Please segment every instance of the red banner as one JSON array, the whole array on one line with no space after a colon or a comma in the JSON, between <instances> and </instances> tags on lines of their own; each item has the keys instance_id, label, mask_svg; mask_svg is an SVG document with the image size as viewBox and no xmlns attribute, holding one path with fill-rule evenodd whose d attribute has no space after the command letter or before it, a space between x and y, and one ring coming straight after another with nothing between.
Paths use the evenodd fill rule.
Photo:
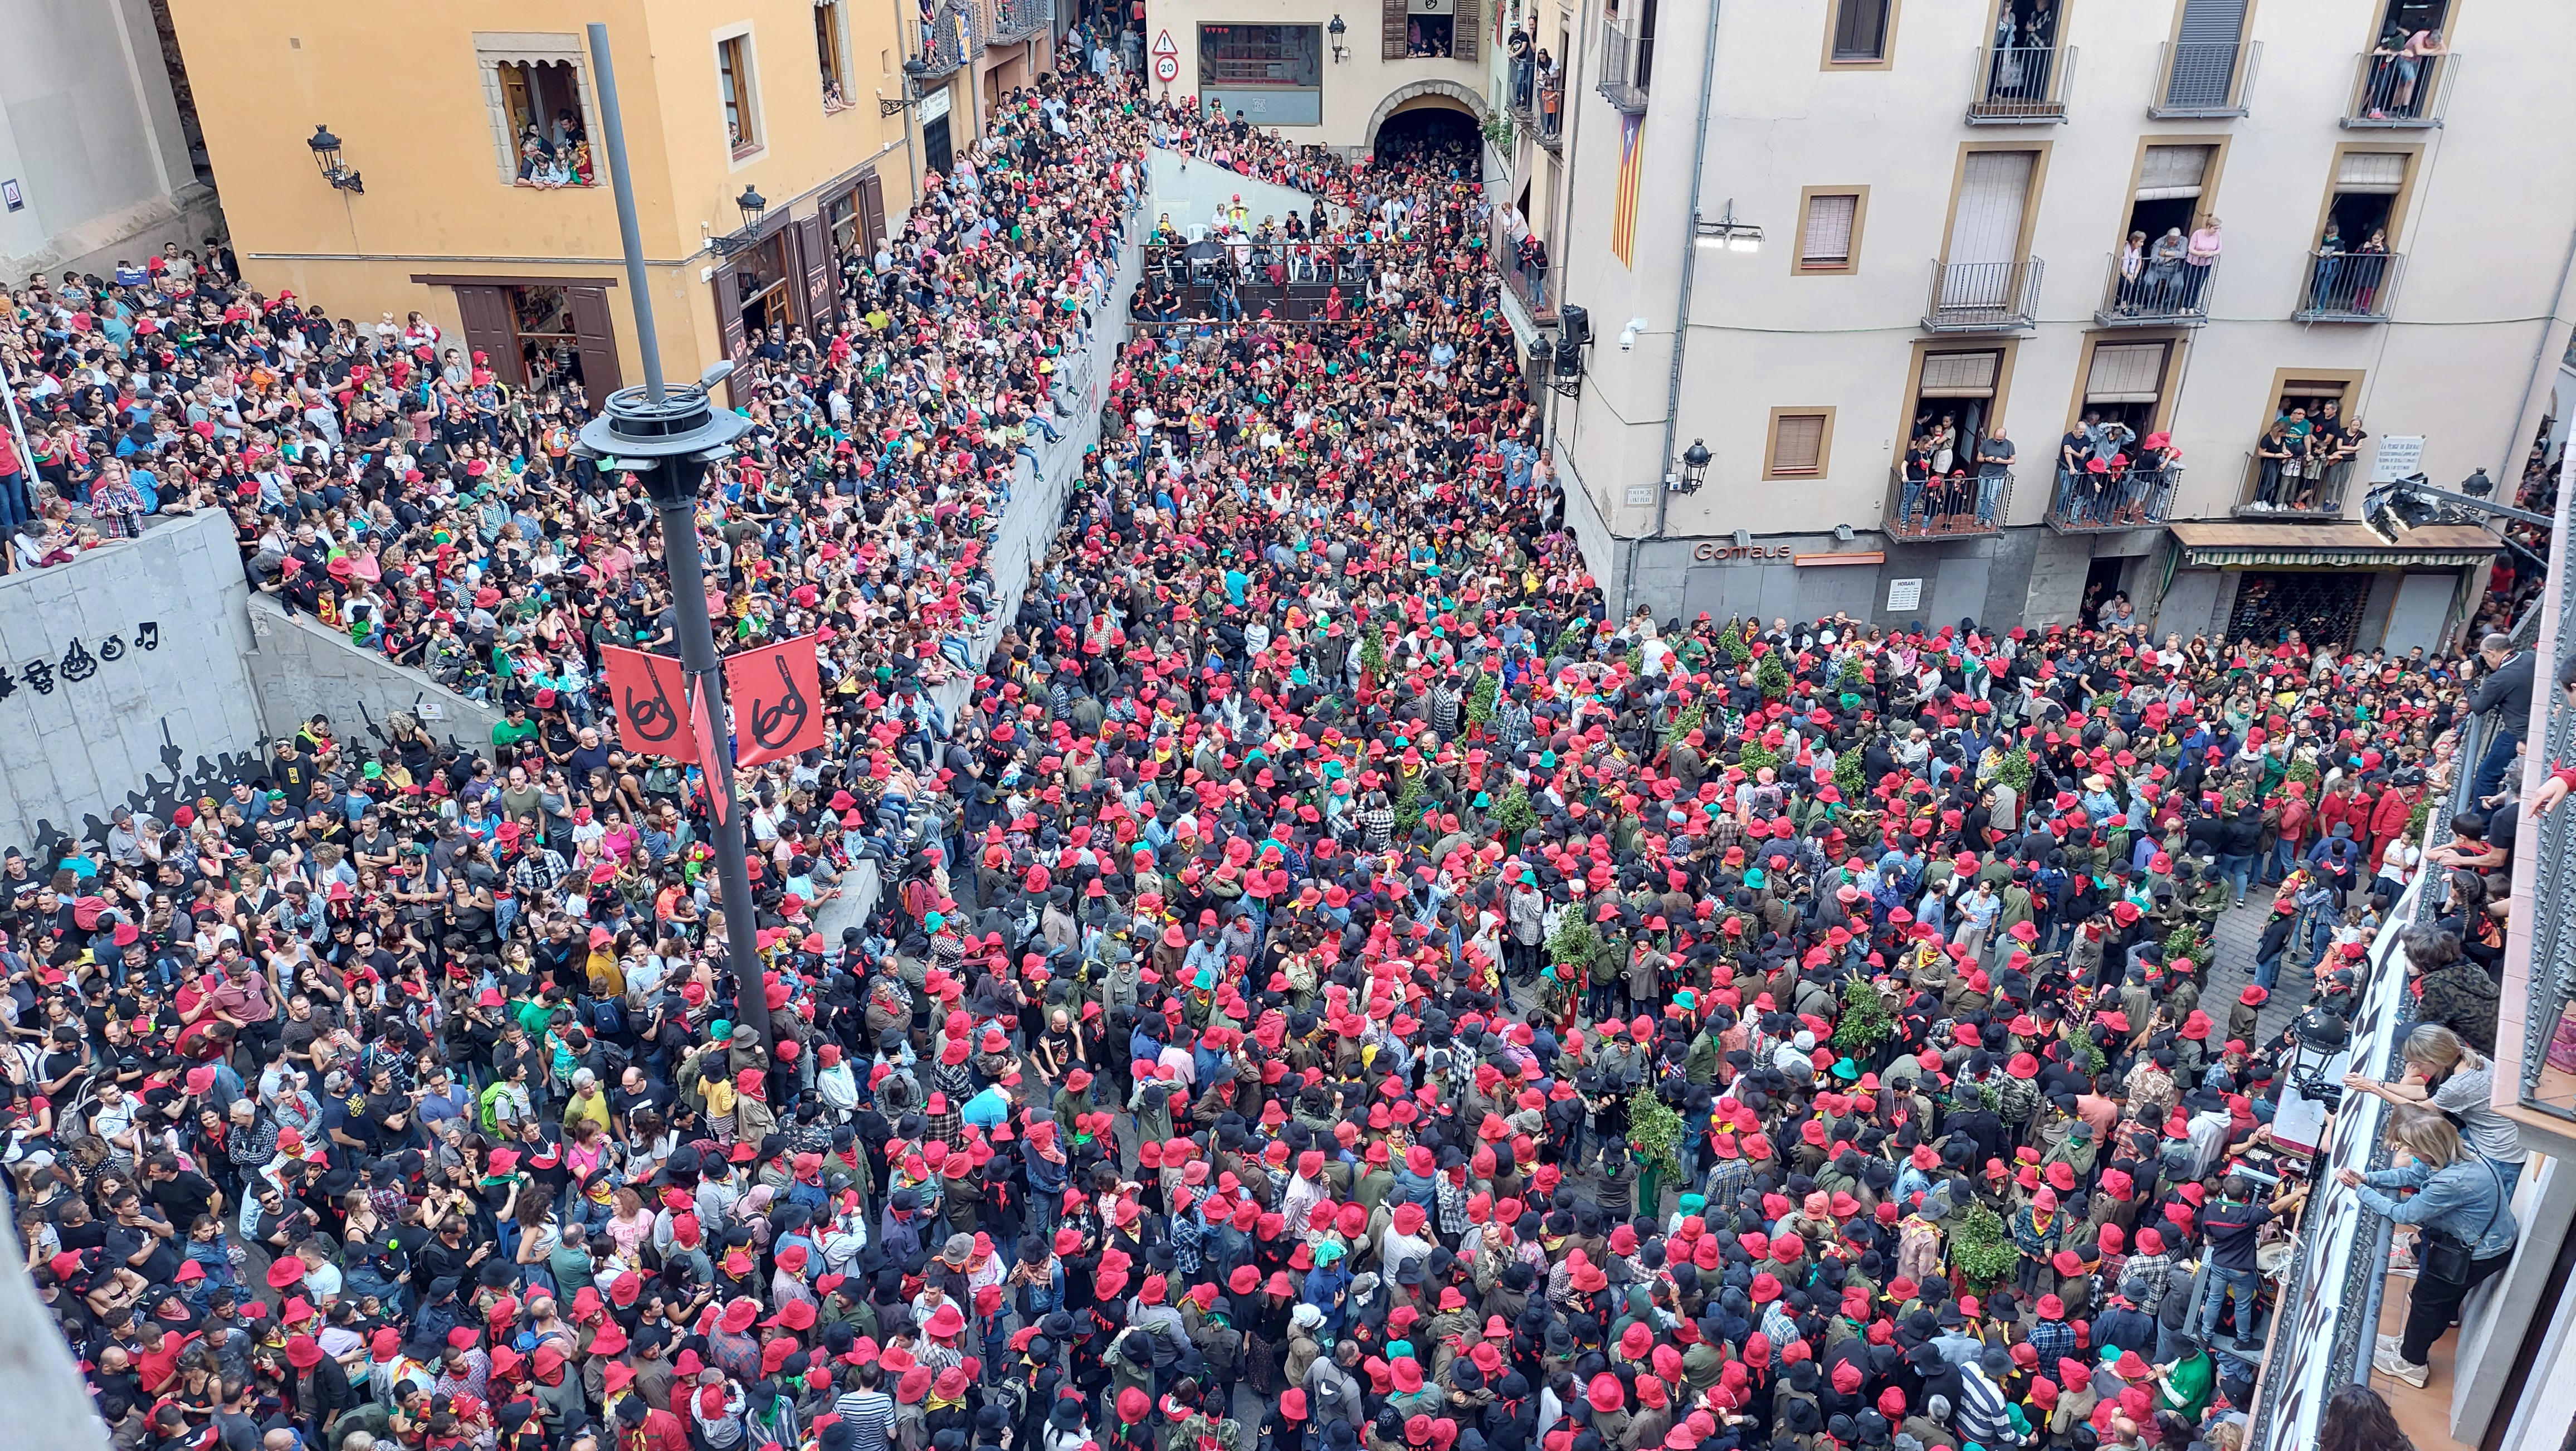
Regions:
<instances>
[{"instance_id":1,"label":"red banner","mask_svg":"<svg viewBox=\"0 0 2576 1451\"><path fill-rule=\"evenodd\" d=\"M746 767L789 757L825 745L824 710L819 683L816 637L811 635L729 657L725 663L728 692L738 732L737 764Z\"/></svg>"},{"instance_id":2,"label":"red banner","mask_svg":"<svg viewBox=\"0 0 2576 1451\"><path fill-rule=\"evenodd\" d=\"M602 646L606 678L617 719L617 736L628 750L666 757L685 764L699 757L698 737L682 712L688 697L681 663L670 657L611 646Z\"/></svg>"},{"instance_id":3,"label":"red banner","mask_svg":"<svg viewBox=\"0 0 2576 1451\"><path fill-rule=\"evenodd\" d=\"M731 801L730 772L720 770L715 751L720 749L726 737L713 726L710 701L704 688L689 693L691 718L699 740L710 744L699 757L709 807L716 823L721 826L727 821Z\"/></svg>"}]
</instances>

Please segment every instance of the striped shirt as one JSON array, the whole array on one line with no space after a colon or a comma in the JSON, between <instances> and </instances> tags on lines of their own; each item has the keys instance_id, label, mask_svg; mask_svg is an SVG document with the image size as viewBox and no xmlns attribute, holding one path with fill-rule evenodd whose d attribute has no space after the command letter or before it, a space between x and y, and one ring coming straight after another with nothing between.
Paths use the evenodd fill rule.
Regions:
<instances>
[{"instance_id":1,"label":"striped shirt","mask_svg":"<svg viewBox=\"0 0 2576 1451\"><path fill-rule=\"evenodd\" d=\"M882 1390L862 1390L846 1392L837 1398L834 1409L840 1419L854 1428L856 1436L850 1451L886 1451L889 1432L895 1420L895 1401Z\"/></svg>"}]
</instances>

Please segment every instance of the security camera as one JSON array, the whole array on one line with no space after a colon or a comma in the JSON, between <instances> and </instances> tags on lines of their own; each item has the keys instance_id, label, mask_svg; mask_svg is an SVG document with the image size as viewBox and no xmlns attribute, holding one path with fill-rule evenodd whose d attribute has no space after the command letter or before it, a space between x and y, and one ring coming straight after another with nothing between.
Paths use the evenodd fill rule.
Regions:
<instances>
[{"instance_id":1,"label":"security camera","mask_svg":"<svg viewBox=\"0 0 2576 1451\"><path fill-rule=\"evenodd\" d=\"M1632 351L1639 333L1650 325L1648 318L1636 317L1629 321L1619 335L1618 341L1622 351Z\"/></svg>"}]
</instances>

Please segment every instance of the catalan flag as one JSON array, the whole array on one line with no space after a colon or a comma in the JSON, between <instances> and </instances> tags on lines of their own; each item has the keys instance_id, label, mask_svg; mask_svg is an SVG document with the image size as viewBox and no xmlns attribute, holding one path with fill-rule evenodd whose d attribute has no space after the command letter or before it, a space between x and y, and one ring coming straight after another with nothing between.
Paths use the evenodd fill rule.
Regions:
<instances>
[{"instance_id":1,"label":"catalan flag","mask_svg":"<svg viewBox=\"0 0 2576 1451\"><path fill-rule=\"evenodd\" d=\"M1623 264L1632 267L1637 214L1642 185L1643 115L1627 115L1622 118L1621 154L1611 237L1611 250Z\"/></svg>"}]
</instances>

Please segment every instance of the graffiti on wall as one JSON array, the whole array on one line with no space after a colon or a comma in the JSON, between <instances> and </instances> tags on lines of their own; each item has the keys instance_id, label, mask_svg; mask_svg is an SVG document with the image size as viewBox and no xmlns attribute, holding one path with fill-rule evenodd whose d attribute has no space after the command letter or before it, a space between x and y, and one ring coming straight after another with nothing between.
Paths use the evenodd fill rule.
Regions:
<instances>
[{"instance_id":1,"label":"graffiti on wall","mask_svg":"<svg viewBox=\"0 0 2576 1451\"><path fill-rule=\"evenodd\" d=\"M164 744L158 754L165 775L148 772L138 788L129 791L121 803L136 814L167 824L180 806L196 803L207 797L221 797L231 779L265 776L268 764L256 751L198 754L192 767L173 737L168 716L160 718ZM35 840L28 847L30 858L41 863L56 860L60 851L76 842L105 843L111 823L97 814L87 814L76 833L45 818L35 819Z\"/></svg>"}]
</instances>

